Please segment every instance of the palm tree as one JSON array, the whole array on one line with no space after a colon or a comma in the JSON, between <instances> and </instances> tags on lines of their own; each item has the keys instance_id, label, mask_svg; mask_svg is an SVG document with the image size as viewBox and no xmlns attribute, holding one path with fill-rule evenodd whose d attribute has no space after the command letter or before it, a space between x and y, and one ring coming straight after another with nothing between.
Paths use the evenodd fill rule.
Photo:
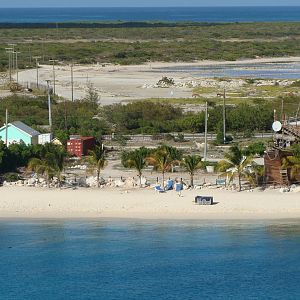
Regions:
<instances>
[{"instance_id":1,"label":"palm tree","mask_svg":"<svg viewBox=\"0 0 300 300\"><path fill-rule=\"evenodd\" d=\"M179 162L178 157L179 152L174 151L174 148L172 147L165 146L161 146L154 151L148 156L147 161L150 165L153 165L155 169L162 172L162 187L164 184L164 180L165 174L166 172L171 170L174 164L178 163Z\"/></svg>"},{"instance_id":2,"label":"palm tree","mask_svg":"<svg viewBox=\"0 0 300 300\"><path fill-rule=\"evenodd\" d=\"M299 176L300 170L300 145L298 144L297 144L292 147L292 153L293 155L288 156L282 159L282 168L287 169L289 168L291 171L291 179L295 179L298 174Z\"/></svg>"},{"instance_id":3,"label":"palm tree","mask_svg":"<svg viewBox=\"0 0 300 300\"><path fill-rule=\"evenodd\" d=\"M142 147L138 149L130 152L124 152L122 155L122 163L124 167L129 168L135 168L138 173L140 183L140 187L142 185L141 181L142 175L142 170L146 167L147 163L146 159L149 154L149 150L144 147Z\"/></svg>"},{"instance_id":4,"label":"palm tree","mask_svg":"<svg viewBox=\"0 0 300 300\"><path fill-rule=\"evenodd\" d=\"M202 168L203 168L204 164L203 164L201 156L195 155L189 155L183 158L182 164L189 173L190 175L190 184L192 188L194 185L194 176L196 171Z\"/></svg>"},{"instance_id":5,"label":"palm tree","mask_svg":"<svg viewBox=\"0 0 300 300\"><path fill-rule=\"evenodd\" d=\"M166 150L169 154L173 162L171 165L171 170L172 174L174 170L174 165L179 164L177 163L181 162L183 155L182 151L177 149L176 147L166 146L168 145L165 145L161 146L161 148Z\"/></svg>"},{"instance_id":6,"label":"palm tree","mask_svg":"<svg viewBox=\"0 0 300 300\"><path fill-rule=\"evenodd\" d=\"M246 169L244 172L244 175L245 179L249 182L252 187L256 187L262 184L265 172L264 166L259 165L253 162L251 162L251 167Z\"/></svg>"},{"instance_id":7,"label":"palm tree","mask_svg":"<svg viewBox=\"0 0 300 300\"><path fill-rule=\"evenodd\" d=\"M106 156L106 151L103 146L104 145L97 145L94 150L90 150L89 153L89 162L90 166L93 171L96 170L97 174L97 186L100 187L100 173L102 169L104 169L107 163Z\"/></svg>"},{"instance_id":8,"label":"palm tree","mask_svg":"<svg viewBox=\"0 0 300 300\"><path fill-rule=\"evenodd\" d=\"M241 181L242 177L247 177L248 172L247 167L252 164L253 158L252 156L244 156L242 151L239 147L235 145L230 148L230 152L225 154L225 159L227 159L220 162L219 162L218 166L218 170L225 173L222 174L222 176L229 176L229 182L232 182L237 176L238 180L238 183L239 191L241 191Z\"/></svg>"},{"instance_id":9,"label":"palm tree","mask_svg":"<svg viewBox=\"0 0 300 300\"><path fill-rule=\"evenodd\" d=\"M52 153L48 153L45 157L41 159L39 158L33 158L29 161L28 168L29 171L33 171L41 175L46 177L46 181L49 188L50 186L50 180L59 170L59 169L55 162L55 157Z\"/></svg>"},{"instance_id":10,"label":"palm tree","mask_svg":"<svg viewBox=\"0 0 300 300\"><path fill-rule=\"evenodd\" d=\"M57 146L51 144L47 144L40 148L40 154L36 153L37 157L30 159L28 166L28 170L34 171L38 174L45 176L49 188L50 180L53 176L57 176L59 181L59 186L61 182L61 173L64 168L66 153L63 147Z\"/></svg>"}]
</instances>

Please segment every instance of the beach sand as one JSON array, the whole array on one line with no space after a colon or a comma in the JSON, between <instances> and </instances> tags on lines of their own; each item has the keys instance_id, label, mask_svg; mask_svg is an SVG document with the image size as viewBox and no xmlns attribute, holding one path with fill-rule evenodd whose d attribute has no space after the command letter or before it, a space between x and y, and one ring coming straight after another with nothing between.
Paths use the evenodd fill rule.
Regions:
<instances>
[{"instance_id":1,"label":"beach sand","mask_svg":"<svg viewBox=\"0 0 300 300\"><path fill-rule=\"evenodd\" d=\"M74 66L74 99L82 99L86 94L86 90L88 83L92 83L101 97L100 102L103 106L124 101L139 100L153 98L191 98L193 93L193 88L185 87L153 88L151 86L157 83L163 76L172 77L176 83L182 83L197 80L190 72L177 72L169 70L164 72L157 72L161 68L191 66L195 67L200 66L211 66L231 64L272 63L281 62L300 62L300 57L285 57L281 58L263 58L235 61L198 61L189 63L187 62L155 62L139 65L120 66L114 65L78 65ZM71 99L70 66L57 65L56 68L56 94L67 99ZM24 86L36 83L36 69L24 70L19 72L19 82ZM52 80L52 65L40 65L39 73L40 85L46 85L46 80ZM147 85L149 88L142 88Z\"/></svg>"},{"instance_id":2,"label":"beach sand","mask_svg":"<svg viewBox=\"0 0 300 300\"><path fill-rule=\"evenodd\" d=\"M0 187L0 218L114 218L137 219L165 219L208 220L273 219L289 219L300 218L300 193L281 193L277 190L246 192L235 192L223 190L203 189L204 190L183 191L181 198L173 190L160 195L151 189L136 189L127 191L113 188L97 189L81 189L73 190L45 189L21 187ZM193 200L196 195L214 196L215 205L209 206L196 205Z\"/></svg>"}]
</instances>

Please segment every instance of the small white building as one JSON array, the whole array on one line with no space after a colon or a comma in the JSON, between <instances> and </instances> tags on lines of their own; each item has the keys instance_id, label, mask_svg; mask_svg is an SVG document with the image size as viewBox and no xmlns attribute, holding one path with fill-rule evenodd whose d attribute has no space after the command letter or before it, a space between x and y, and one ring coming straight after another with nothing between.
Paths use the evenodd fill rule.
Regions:
<instances>
[{"instance_id":1,"label":"small white building","mask_svg":"<svg viewBox=\"0 0 300 300\"><path fill-rule=\"evenodd\" d=\"M43 145L47 143L51 143L52 139L53 139L53 137L51 133L48 133L44 134L40 134L38 137L38 144L39 144Z\"/></svg>"}]
</instances>

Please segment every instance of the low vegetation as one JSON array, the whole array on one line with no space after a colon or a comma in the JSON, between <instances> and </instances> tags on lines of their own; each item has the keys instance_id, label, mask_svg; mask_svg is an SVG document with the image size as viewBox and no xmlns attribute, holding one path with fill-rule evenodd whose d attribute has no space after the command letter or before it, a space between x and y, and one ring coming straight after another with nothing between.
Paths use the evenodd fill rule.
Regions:
<instances>
[{"instance_id":1,"label":"low vegetation","mask_svg":"<svg viewBox=\"0 0 300 300\"><path fill-rule=\"evenodd\" d=\"M58 24L58 28L47 28L46 24L35 25L32 29L28 24L22 28L6 28L2 25L0 29L0 70L7 68L8 60L5 50L8 43L18 43L18 49L21 53L19 58L20 68L26 68L34 65L34 56L41 56L42 64L54 58L66 63L73 61L83 64L88 63L107 63L134 64L152 61L188 61L208 59L217 60L235 60L243 58L293 56L300 55L299 33L300 23L244 23L218 24L196 23L161 24L149 23L121 24L83 24L82 29L79 24Z\"/></svg>"}]
</instances>

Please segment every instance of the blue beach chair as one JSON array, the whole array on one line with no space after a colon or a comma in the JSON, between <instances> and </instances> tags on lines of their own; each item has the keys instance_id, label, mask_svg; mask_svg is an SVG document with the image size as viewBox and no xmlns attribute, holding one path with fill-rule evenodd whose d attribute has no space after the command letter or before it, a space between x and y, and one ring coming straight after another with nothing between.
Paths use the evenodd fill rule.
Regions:
<instances>
[{"instance_id":1,"label":"blue beach chair","mask_svg":"<svg viewBox=\"0 0 300 300\"><path fill-rule=\"evenodd\" d=\"M160 185L156 185L154 188L155 191L159 193L163 193L166 191L160 187L162 186Z\"/></svg>"},{"instance_id":2,"label":"blue beach chair","mask_svg":"<svg viewBox=\"0 0 300 300\"><path fill-rule=\"evenodd\" d=\"M167 181L167 183L165 189L167 191L173 190L174 188L174 181L170 179Z\"/></svg>"}]
</instances>

